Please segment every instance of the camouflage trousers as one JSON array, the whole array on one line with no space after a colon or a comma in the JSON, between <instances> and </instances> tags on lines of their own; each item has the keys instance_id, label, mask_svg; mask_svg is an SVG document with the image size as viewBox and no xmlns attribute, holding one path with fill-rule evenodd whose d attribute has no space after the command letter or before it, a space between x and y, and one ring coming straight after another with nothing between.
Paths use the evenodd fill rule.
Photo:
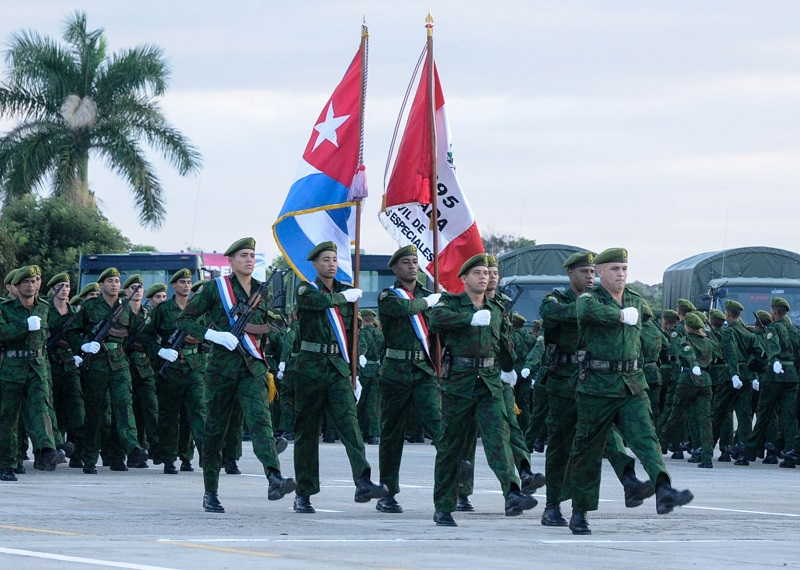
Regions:
<instances>
[{"instance_id":1,"label":"camouflage trousers","mask_svg":"<svg viewBox=\"0 0 800 570\"><path fill-rule=\"evenodd\" d=\"M185 418L189 426L202 461L203 457L203 439L207 410L202 372L189 369L185 364L179 366L173 365L158 379L158 426L159 458L168 464L174 462L179 455L179 435L181 418Z\"/></svg>"},{"instance_id":2,"label":"camouflage trousers","mask_svg":"<svg viewBox=\"0 0 800 570\"><path fill-rule=\"evenodd\" d=\"M55 449L54 431L49 410L47 385L44 379L32 370L22 376L17 368L13 374L3 375L3 371L0 367L0 469L14 468L17 464L19 449L19 434L18 429L23 408L28 407L24 422L36 449Z\"/></svg>"},{"instance_id":3,"label":"camouflage trousers","mask_svg":"<svg viewBox=\"0 0 800 570\"><path fill-rule=\"evenodd\" d=\"M713 453L713 446L711 415L711 405L712 391L711 387L700 387L685 383L677 383L674 394L675 404L665 426L665 431L668 441L675 441L677 436L669 436L680 430L683 426L688 425L692 434L692 446L701 448L701 462L711 462Z\"/></svg>"},{"instance_id":4,"label":"camouflage trousers","mask_svg":"<svg viewBox=\"0 0 800 570\"><path fill-rule=\"evenodd\" d=\"M756 422L746 446L749 454L755 456L760 454L767 440L768 430L773 429L778 422L783 433L784 447L786 451L791 450L798 434L797 404L798 392L798 384L789 382L777 382L773 380L766 380L761 383ZM788 365L784 363L784 370L790 374ZM796 371L792 371L796 378Z\"/></svg>"}]
</instances>

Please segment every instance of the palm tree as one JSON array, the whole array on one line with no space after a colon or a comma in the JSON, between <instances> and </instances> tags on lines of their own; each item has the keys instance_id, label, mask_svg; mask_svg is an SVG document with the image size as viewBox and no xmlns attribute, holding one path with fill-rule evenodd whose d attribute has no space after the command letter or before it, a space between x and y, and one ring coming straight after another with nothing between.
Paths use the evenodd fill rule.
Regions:
<instances>
[{"instance_id":1,"label":"palm tree","mask_svg":"<svg viewBox=\"0 0 800 570\"><path fill-rule=\"evenodd\" d=\"M200 165L200 154L182 133L166 121L156 99L165 93L169 72L161 48L145 45L107 55L103 29L87 30L86 14L78 12L68 19L63 36L64 44L30 30L14 34L7 56L8 80L0 85L0 115L22 119L19 124L0 138L0 188L6 201L42 189L49 180L53 193L83 204L95 202L88 184L89 156L101 157L110 168L127 182L134 196L141 224L158 227L165 217L164 192L153 166L144 154L142 142L154 148L182 175L197 171Z\"/></svg>"}]
</instances>

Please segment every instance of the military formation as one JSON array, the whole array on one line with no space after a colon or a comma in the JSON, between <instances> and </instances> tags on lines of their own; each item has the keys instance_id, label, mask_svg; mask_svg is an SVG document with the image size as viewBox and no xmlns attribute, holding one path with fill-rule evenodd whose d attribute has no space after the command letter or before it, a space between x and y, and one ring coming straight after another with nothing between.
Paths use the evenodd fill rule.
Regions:
<instances>
[{"instance_id":1,"label":"military formation","mask_svg":"<svg viewBox=\"0 0 800 570\"><path fill-rule=\"evenodd\" d=\"M686 299L657 316L645 300L627 285L627 250L573 253L563 264L570 284L544 297L539 320L530 327L499 288L498 259L486 254L474 255L461 266L462 294L439 293L424 288L415 246L398 249L388 262L396 281L379 294L377 310L356 310L362 291L336 279L339 253L332 242L319 243L308 254L317 276L298 285L295 310L286 316L271 309L268 286L254 278L255 240L243 237L227 249L231 274L195 283L190 269L179 270L166 282L144 290L141 275L122 276L112 267L72 297L68 272L58 273L45 282L37 265L8 272L0 315L0 481L14 481L25 472L30 442L35 470L52 471L60 462L93 476L102 465L115 472L161 464L165 475L194 470L195 449L203 472L203 510L222 513L219 472L237 475L243 434L248 433L267 480L267 499L276 501L293 492L295 513L315 513L311 498L320 492L319 441L341 440L351 467L356 503L375 501L378 512L402 514L399 497L404 442L429 437L436 450L433 497L435 525L456 526L453 512L470 511L478 439L503 494L505 516L517 516L537 505L534 490L547 486L541 525L568 527L575 534L591 534L587 515L598 508L602 458L609 460L630 509L654 495L657 514L665 514L693 499L691 491L674 489L663 455L711 468L715 459L747 465L757 459L792 469L798 460L798 357L800 334L788 319L789 303L778 297L756 315L755 327L742 323L742 305L730 300L723 311L700 312ZM278 456L293 439L294 477L283 474ZM365 445L379 445L377 474L366 458ZM534 470L532 452L544 453L543 475ZM562 503L572 503L569 522L562 513ZM649 479L636 477L637 459ZM353 326L359 331L357 347L351 347Z\"/></svg>"}]
</instances>

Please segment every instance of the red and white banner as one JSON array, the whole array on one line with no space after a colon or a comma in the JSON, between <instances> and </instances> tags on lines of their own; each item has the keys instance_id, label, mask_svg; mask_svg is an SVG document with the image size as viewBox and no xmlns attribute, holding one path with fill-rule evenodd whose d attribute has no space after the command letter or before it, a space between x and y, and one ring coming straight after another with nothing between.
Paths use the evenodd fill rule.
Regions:
<instances>
[{"instance_id":1,"label":"red and white banner","mask_svg":"<svg viewBox=\"0 0 800 570\"><path fill-rule=\"evenodd\" d=\"M386 191L379 219L389 234L402 246L412 244L417 246L421 265L428 275L433 275L433 236L430 228L431 216L431 106L427 86L427 79L432 62L426 59ZM457 293L464 289L458 275L461 265L470 257L485 250L470 206L457 180L445 110L444 97L435 63L434 72L437 191L439 240L439 282L446 291Z\"/></svg>"}]
</instances>

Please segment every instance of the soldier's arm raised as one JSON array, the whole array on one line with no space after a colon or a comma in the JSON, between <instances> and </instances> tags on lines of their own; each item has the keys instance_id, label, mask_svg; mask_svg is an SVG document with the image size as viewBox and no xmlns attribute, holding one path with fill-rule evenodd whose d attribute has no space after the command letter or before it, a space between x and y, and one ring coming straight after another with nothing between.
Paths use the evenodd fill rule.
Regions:
<instances>
[{"instance_id":1,"label":"soldier's arm raised","mask_svg":"<svg viewBox=\"0 0 800 570\"><path fill-rule=\"evenodd\" d=\"M450 329L458 329L470 326L473 316L472 312L459 311L452 309L445 301L441 301L431 309L429 320L430 329L435 332Z\"/></svg>"},{"instance_id":2,"label":"soldier's arm raised","mask_svg":"<svg viewBox=\"0 0 800 570\"><path fill-rule=\"evenodd\" d=\"M426 309L428 305L424 298L417 298L409 300L400 297L386 290L379 295L379 313L385 315L396 318L405 317L420 313Z\"/></svg>"},{"instance_id":3,"label":"soldier's arm raised","mask_svg":"<svg viewBox=\"0 0 800 570\"><path fill-rule=\"evenodd\" d=\"M579 323L588 324L621 325L621 311L619 307L615 305L608 305L601 303L590 293L584 293L578 297L576 304L576 315Z\"/></svg>"},{"instance_id":4,"label":"soldier's arm raised","mask_svg":"<svg viewBox=\"0 0 800 570\"><path fill-rule=\"evenodd\" d=\"M340 293L325 293L307 284L301 284L297 290L297 301L299 310L318 311L323 311L331 307L348 304L348 302L344 295Z\"/></svg>"},{"instance_id":5,"label":"soldier's arm raised","mask_svg":"<svg viewBox=\"0 0 800 570\"><path fill-rule=\"evenodd\" d=\"M548 295L542 301L540 308L540 314L543 320L559 323L570 322L574 322L576 318L576 302L569 302L567 303L559 301L554 295Z\"/></svg>"}]
</instances>

